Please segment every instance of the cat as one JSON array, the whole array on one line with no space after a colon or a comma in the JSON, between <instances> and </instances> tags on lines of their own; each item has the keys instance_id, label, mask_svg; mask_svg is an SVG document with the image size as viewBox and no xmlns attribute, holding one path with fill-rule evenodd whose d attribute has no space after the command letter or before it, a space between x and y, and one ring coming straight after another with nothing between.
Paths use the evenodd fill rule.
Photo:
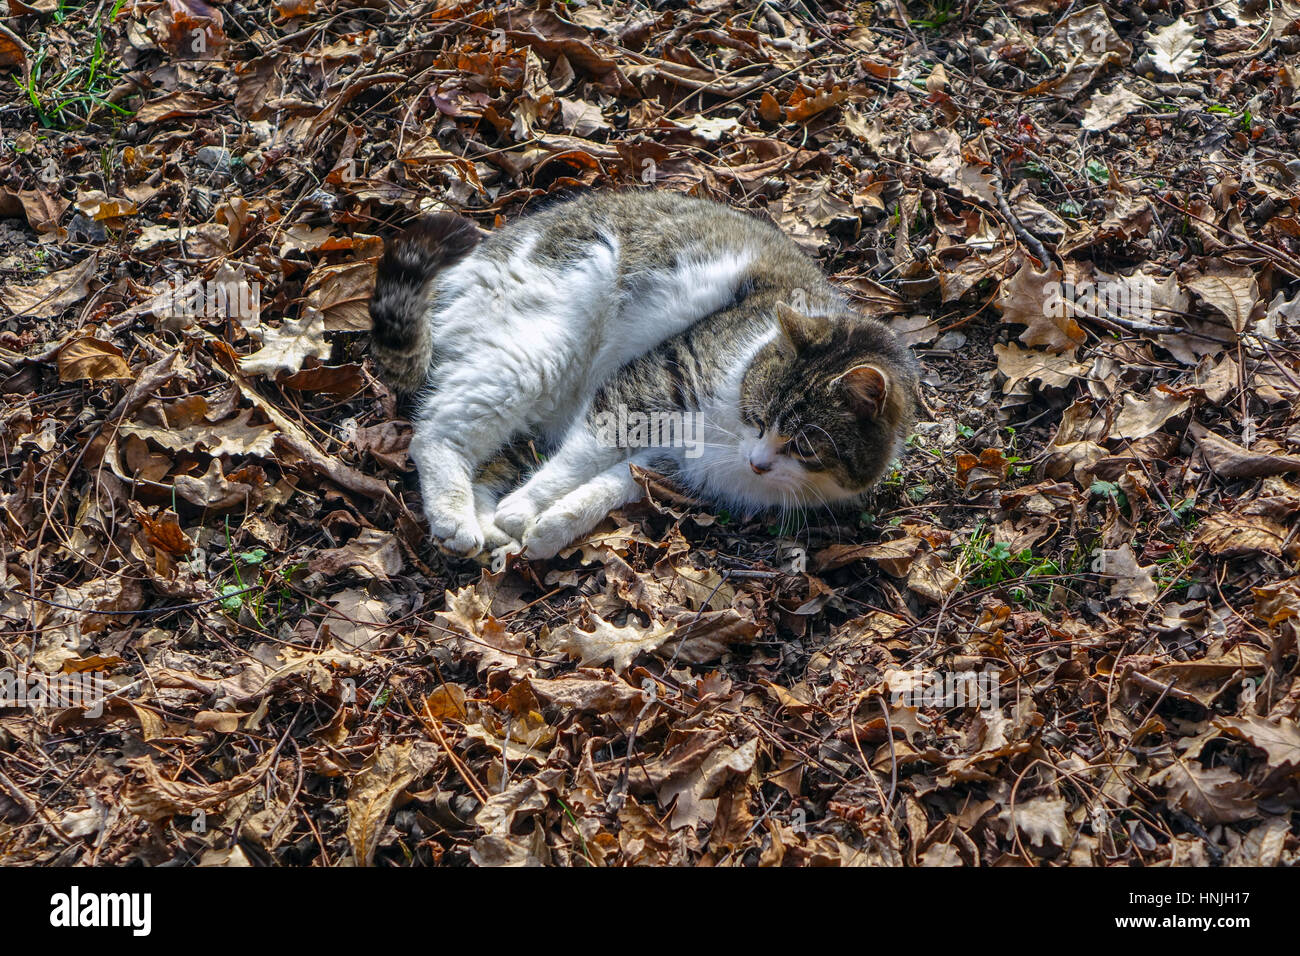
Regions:
<instances>
[{"instance_id":1,"label":"cat","mask_svg":"<svg viewBox=\"0 0 1300 956\"><path fill-rule=\"evenodd\" d=\"M549 558L594 528L608 513L643 494L629 464L666 474L702 499L747 516L772 508L830 505L860 498L898 455L916 415L919 366L886 325L858 313L795 243L774 226L723 204L666 191L591 191L515 221L484 238L471 222L448 212L429 215L386 244L371 303L373 358L397 393L415 400L411 446L430 529L444 551L461 556L523 552L527 558ZM534 438L548 455L520 476L518 447Z\"/></svg>"}]
</instances>

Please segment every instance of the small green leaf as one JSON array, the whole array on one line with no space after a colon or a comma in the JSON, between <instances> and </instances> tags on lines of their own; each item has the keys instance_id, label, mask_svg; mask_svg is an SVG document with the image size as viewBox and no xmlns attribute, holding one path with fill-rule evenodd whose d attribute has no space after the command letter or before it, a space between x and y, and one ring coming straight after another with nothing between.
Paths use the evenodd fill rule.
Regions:
<instances>
[{"instance_id":1,"label":"small green leaf","mask_svg":"<svg viewBox=\"0 0 1300 956\"><path fill-rule=\"evenodd\" d=\"M243 600L242 593L244 589L238 585L230 584L226 584L221 587L219 592L222 596L220 603L223 608L228 611L233 613L239 611L243 604Z\"/></svg>"}]
</instances>

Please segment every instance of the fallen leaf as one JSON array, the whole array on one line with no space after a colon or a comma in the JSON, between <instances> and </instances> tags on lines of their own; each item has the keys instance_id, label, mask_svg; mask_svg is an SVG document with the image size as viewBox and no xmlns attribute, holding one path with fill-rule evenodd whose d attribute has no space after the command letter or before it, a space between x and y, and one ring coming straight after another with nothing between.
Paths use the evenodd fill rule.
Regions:
<instances>
[{"instance_id":1,"label":"fallen leaf","mask_svg":"<svg viewBox=\"0 0 1300 956\"><path fill-rule=\"evenodd\" d=\"M347 835L357 866L371 866L382 838L382 831L397 798L412 782L428 773L436 763L440 749L430 743L405 741L381 747L371 756L350 783L347 799Z\"/></svg>"},{"instance_id":2,"label":"fallen leaf","mask_svg":"<svg viewBox=\"0 0 1300 956\"><path fill-rule=\"evenodd\" d=\"M297 373L307 358L325 359L330 355L331 347L324 337L325 327L324 315L316 311L310 311L298 321L285 320L278 329L266 327L260 330L262 348L240 360L240 369L247 374L273 377L281 372Z\"/></svg>"},{"instance_id":3,"label":"fallen leaf","mask_svg":"<svg viewBox=\"0 0 1300 956\"><path fill-rule=\"evenodd\" d=\"M98 266L98 253L93 253L77 265L51 273L37 283L19 286L10 285L0 288L0 302L16 315L40 319L57 317L65 309L83 299L89 292L90 283L96 278Z\"/></svg>"},{"instance_id":4,"label":"fallen leaf","mask_svg":"<svg viewBox=\"0 0 1300 956\"><path fill-rule=\"evenodd\" d=\"M1098 132L1102 132L1126 120L1129 115L1145 104L1142 98L1122 84L1109 93L1094 96L1087 106L1081 124L1082 129Z\"/></svg>"},{"instance_id":5,"label":"fallen leaf","mask_svg":"<svg viewBox=\"0 0 1300 956\"><path fill-rule=\"evenodd\" d=\"M58 351L57 360L60 382L68 382L84 380L94 381L135 378L121 350L110 342L87 336L72 339Z\"/></svg>"},{"instance_id":6,"label":"fallen leaf","mask_svg":"<svg viewBox=\"0 0 1300 956\"><path fill-rule=\"evenodd\" d=\"M1151 50L1151 60L1158 69L1165 73L1177 76L1194 66L1204 45L1204 41L1196 38L1193 27L1180 16L1178 19L1145 35L1145 39Z\"/></svg>"},{"instance_id":7,"label":"fallen leaf","mask_svg":"<svg viewBox=\"0 0 1300 956\"><path fill-rule=\"evenodd\" d=\"M579 660L581 666L610 663L616 672L623 672L639 654L652 652L672 636L675 629L660 623L644 628L631 623L618 628L593 613L590 620L593 629L587 630L575 624L568 624L551 632L546 648L560 650Z\"/></svg>"},{"instance_id":8,"label":"fallen leaf","mask_svg":"<svg viewBox=\"0 0 1300 956\"><path fill-rule=\"evenodd\" d=\"M1001 284L995 304L1001 312L1004 322L1022 324L1027 327L1018 338L1028 346L1042 346L1056 354L1075 348L1085 340L1085 333L1069 312L1059 293L1062 274L1058 267L1050 265L1039 271L1026 258L1016 273Z\"/></svg>"},{"instance_id":9,"label":"fallen leaf","mask_svg":"<svg viewBox=\"0 0 1300 956\"><path fill-rule=\"evenodd\" d=\"M1179 760L1150 778L1153 785L1163 787L1167 792L1170 805L1186 812L1205 825L1234 822L1254 817L1258 812L1256 801L1251 798L1251 788L1242 778L1225 767L1206 768Z\"/></svg>"}]
</instances>

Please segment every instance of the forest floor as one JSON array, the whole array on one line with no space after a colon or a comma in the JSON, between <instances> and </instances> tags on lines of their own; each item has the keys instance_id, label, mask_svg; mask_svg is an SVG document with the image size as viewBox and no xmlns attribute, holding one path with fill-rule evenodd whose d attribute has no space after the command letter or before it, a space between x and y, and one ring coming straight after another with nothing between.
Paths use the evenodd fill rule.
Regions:
<instances>
[{"instance_id":1,"label":"forest floor","mask_svg":"<svg viewBox=\"0 0 1300 956\"><path fill-rule=\"evenodd\" d=\"M10 0L0 33L0 659L11 691L0 710L0 861L67 864L1100 865L1295 863L1299 857L1300 360L1300 2L1149 3L739 2L399 3ZM407 447L411 429L367 359L368 298L383 240L426 208L453 208L490 230L558 195L602 187L677 189L726 201L776 222L921 356L927 409L901 460L862 509L751 521L709 511L647 474L648 497L554 560L489 569L443 558L428 542Z\"/></svg>"}]
</instances>

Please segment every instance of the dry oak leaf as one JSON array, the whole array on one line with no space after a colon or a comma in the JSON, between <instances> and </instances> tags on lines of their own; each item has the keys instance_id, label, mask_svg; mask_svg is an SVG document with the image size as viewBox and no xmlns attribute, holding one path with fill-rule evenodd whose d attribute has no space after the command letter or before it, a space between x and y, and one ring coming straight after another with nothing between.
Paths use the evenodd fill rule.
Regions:
<instances>
[{"instance_id":1,"label":"dry oak leaf","mask_svg":"<svg viewBox=\"0 0 1300 956\"><path fill-rule=\"evenodd\" d=\"M1062 274L1060 269L1052 265L1040 271L1026 258L1017 272L1009 279L1003 281L995 304L1002 314L1004 322L1022 324L1027 327L1019 337L1020 341L1029 346L1043 346L1055 354L1070 350L1085 341L1085 333L1073 317L1067 314L1059 295L1053 298L1053 292L1060 289ZM1060 307L1051 307L1054 300Z\"/></svg>"},{"instance_id":2,"label":"dry oak leaf","mask_svg":"<svg viewBox=\"0 0 1300 956\"><path fill-rule=\"evenodd\" d=\"M166 94L144 103L134 115L132 119L143 124L149 124L178 117L196 115L216 109L224 105L220 102L190 91L179 91Z\"/></svg>"},{"instance_id":3,"label":"dry oak leaf","mask_svg":"<svg viewBox=\"0 0 1300 956\"><path fill-rule=\"evenodd\" d=\"M555 729L547 724L538 713L534 712L512 720L505 725L491 715L485 715L483 720L465 725L466 737L481 744L496 754L501 755L511 764L528 761L540 767L545 764L549 756L549 747L555 736Z\"/></svg>"},{"instance_id":4,"label":"dry oak leaf","mask_svg":"<svg viewBox=\"0 0 1300 956\"><path fill-rule=\"evenodd\" d=\"M1205 302L1228 318L1235 332L1240 333L1246 329L1252 312L1260 297L1258 285L1252 271L1245 267L1220 269L1213 273L1197 276L1185 282L1186 287L1200 296Z\"/></svg>"},{"instance_id":5,"label":"dry oak leaf","mask_svg":"<svg viewBox=\"0 0 1300 956\"><path fill-rule=\"evenodd\" d=\"M998 362L998 372L1006 378L1002 388L1004 393L1011 393L1019 383L1027 380L1039 382L1046 388L1064 389L1077 380L1087 376L1088 366L1074 361L1066 354L1037 351L1023 348L1013 342L995 344L993 348Z\"/></svg>"},{"instance_id":6,"label":"dry oak leaf","mask_svg":"<svg viewBox=\"0 0 1300 956\"><path fill-rule=\"evenodd\" d=\"M1170 806L1186 812L1205 825L1233 822L1254 817L1259 813L1252 786L1225 766L1206 769L1198 765L1180 760L1149 779L1151 783L1166 789Z\"/></svg>"},{"instance_id":7,"label":"dry oak leaf","mask_svg":"<svg viewBox=\"0 0 1300 956\"><path fill-rule=\"evenodd\" d=\"M88 336L82 336L67 343L57 352L57 363L60 382L130 379L134 377L122 351L112 343Z\"/></svg>"},{"instance_id":8,"label":"dry oak leaf","mask_svg":"<svg viewBox=\"0 0 1300 956\"><path fill-rule=\"evenodd\" d=\"M689 130L705 142L716 143L726 136L740 132L742 128L738 119L721 117L712 118L697 114L675 121L675 125Z\"/></svg>"},{"instance_id":9,"label":"dry oak leaf","mask_svg":"<svg viewBox=\"0 0 1300 956\"><path fill-rule=\"evenodd\" d=\"M248 716L250 712L199 711L193 718L192 723L196 729L228 734L236 732L242 719Z\"/></svg>"},{"instance_id":10,"label":"dry oak leaf","mask_svg":"<svg viewBox=\"0 0 1300 956\"><path fill-rule=\"evenodd\" d=\"M644 628L631 623L619 628L594 613L589 616L594 629L587 631L572 623L553 630L543 645L549 650L560 650L579 660L582 666L596 665L609 663L617 673L625 671L639 654L653 652L674 635L676 628L658 622Z\"/></svg>"},{"instance_id":11,"label":"dry oak leaf","mask_svg":"<svg viewBox=\"0 0 1300 956\"><path fill-rule=\"evenodd\" d=\"M426 741L408 742L383 747L372 755L350 783L347 801L348 818L347 837L352 847L355 864L359 866L371 866L382 838L385 824L397 798L410 784L433 769L442 753L438 746Z\"/></svg>"},{"instance_id":12,"label":"dry oak leaf","mask_svg":"<svg viewBox=\"0 0 1300 956\"><path fill-rule=\"evenodd\" d=\"M456 591L445 591L445 609L435 614L435 624L456 637L456 653L476 661L479 674L491 669L509 669L531 665L531 657L527 652L525 634L511 634L491 612L491 599L480 592L473 583Z\"/></svg>"},{"instance_id":13,"label":"dry oak leaf","mask_svg":"<svg viewBox=\"0 0 1300 956\"><path fill-rule=\"evenodd\" d=\"M647 770L654 784L655 793L661 808L676 800L670 823L671 828L694 827L711 822L716 816L718 800L716 795L725 783L734 776L746 774L753 768L757 755L757 736L735 747L727 746L724 734L712 732L702 732L688 735L683 743L669 752L664 758L649 765Z\"/></svg>"},{"instance_id":14,"label":"dry oak leaf","mask_svg":"<svg viewBox=\"0 0 1300 956\"><path fill-rule=\"evenodd\" d=\"M140 580L116 574L112 574L94 579L74 588L57 587L53 600L68 607L50 609L50 618L44 622L51 636L59 635L60 623L76 621L76 629L82 636L104 630L108 625L124 622L120 612L140 609L145 605ZM45 657L39 652L33 661L40 667L58 671L66 661L76 659L78 655L70 650L77 641L60 639L55 647L48 648ZM98 614L94 612L117 612L110 615ZM76 637L73 633L63 637Z\"/></svg>"},{"instance_id":15,"label":"dry oak leaf","mask_svg":"<svg viewBox=\"0 0 1300 956\"><path fill-rule=\"evenodd\" d=\"M821 574L847 565L856 561L871 557L867 552L869 546L858 544L836 543L827 546L813 554L812 569L814 573Z\"/></svg>"},{"instance_id":16,"label":"dry oak leaf","mask_svg":"<svg viewBox=\"0 0 1300 956\"><path fill-rule=\"evenodd\" d=\"M384 603L359 590L349 589L332 596L328 601L331 609L322 622L330 630L330 647L344 653L378 650L382 643L385 629L388 623L387 610Z\"/></svg>"},{"instance_id":17,"label":"dry oak leaf","mask_svg":"<svg viewBox=\"0 0 1300 956\"><path fill-rule=\"evenodd\" d=\"M1194 422L1190 431L1198 444L1195 456L1217 477L1227 479L1266 477L1300 471L1300 456L1287 456L1272 450L1249 450L1214 433Z\"/></svg>"},{"instance_id":18,"label":"dry oak leaf","mask_svg":"<svg viewBox=\"0 0 1300 956\"><path fill-rule=\"evenodd\" d=\"M1182 414L1191 406L1191 400L1186 394L1161 385L1157 385L1144 399L1127 392L1122 397L1123 406L1115 417L1111 437L1132 440L1143 438L1158 431L1171 419Z\"/></svg>"},{"instance_id":19,"label":"dry oak leaf","mask_svg":"<svg viewBox=\"0 0 1300 956\"><path fill-rule=\"evenodd\" d=\"M764 122L774 125L784 121L784 112L779 103L769 90L764 90L757 108L760 117Z\"/></svg>"},{"instance_id":20,"label":"dry oak leaf","mask_svg":"<svg viewBox=\"0 0 1300 956\"><path fill-rule=\"evenodd\" d=\"M173 482L177 496L202 508L218 510L253 504L255 492L265 485L265 474L257 467L240 469L229 476L223 475L220 459L214 458L203 476L199 478L186 475L177 475Z\"/></svg>"},{"instance_id":21,"label":"dry oak leaf","mask_svg":"<svg viewBox=\"0 0 1300 956\"><path fill-rule=\"evenodd\" d=\"M332 348L324 338L325 326L324 316L319 311L309 310L299 321L285 320L279 329L266 327L260 330L262 348L240 360L240 370L247 374L257 374L273 377L280 372L298 373L307 358L327 359Z\"/></svg>"},{"instance_id":22,"label":"dry oak leaf","mask_svg":"<svg viewBox=\"0 0 1300 956\"><path fill-rule=\"evenodd\" d=\"M279 380L279 384L302 391L323 393L340 396L353 396L366 386L361 365L353 363L337 366L320 365L313 359L310 364L293 374Z\"/></svg>"},{"instance_id":23,"label":"dry oak leaf","mask_svg":"<svg viewBox=\"0 0 1300 956\"><path fill-rule=\"evenodd\" d=\"M138 211L135 203L129 200L112 198L100 190L93 190L82 195L75 205L76 209L89 219L96 221L116 219L123 217L136 215Z\"/></svg>"},{"instance_id":24,"label":"dry oak leaf","mask_svg":"<svg viewBox=\"0 0 1300 956\"><path fill-rule=\"evenodd\" d=\"M1300 766L1300 730L1295 721L1284 717L1274 720L1252 715L1243 719L1226 717L1214 721L1215 726L1245 740L1266 753L1269 765L1275 768L1287 768L1293 770Z\"/></svg>"},{"instance_id":25,"label":"dry oak leaf","mask_svg":"<svg viewBox=\"0 0 1300 956\"><path fill-rule=\"evenodd\" d=\"M151 441L171 451L192 451L201 449L214 457L225 455L251 455L263 457L271 454L277 432L275 424L253 425L249 423L255 409L247 408L242 410L233 418L213 424L201 421L181 428L173 428L134 424L123 425L118 432L124 437L134 435Z\"/></svg>"},{"instance_id":26,"label":"dry oak leaf","mask_svg":"<svg viewBox=\"0 0 1300 956\"><path fill-rule=\"evenodd\" d=\"M1291 537L1287 526L1278 521L1263 515L1232 512L1225 514L1209 514L1202 520L1194 543L1214 554L1236 555L1254 553L1265 553L1281 558L1285 554L1292 559L1300 558L1300 538Z\"/></svg>"},{"instance_id":27,"label":"dry oak leaf","mask_svg":"<svg viewBox=\"0 0 1300 956\"><path fill-rule=\"evenodd\" d=\"M955 456L956 482L969 493L976 494L990 489L1001 483L1007 472L1008 464L1001 449L985 448L978 457L967 453L959 453Z\"/></svg>"},{"instance_id":28,"label":"dry oak leaf","mask_svg":"<svg viewBox=\"0 0 1300 956\"><path fill-rule=\"evenodd\" d=\"M137 757L128 761L129 766L143 775L143 781L128 781L122 791L122 801L130 812L150 822L159 822L175 815L214 810L229 800L249 790L262 781L275 755L273 751L269 751L256 765L244 773L209 784L196 784L167 779L150 757Z\"/></svg>"},{"instance_id":29,"label":"dry oak leaf","mask_svg":"<svg viewBox=\"0 0 1300 956\"><path fill-rule=\"evenodd\" d=\"M540 703L555 709L563 723L585 714L607 715L620 719L632 716L645 703L641 690L631 686L608 670L602 671L580 668L572 672L560 675L553 679L530 677L525 681Z\"/></svg>"},{"instance_id":30,"label":"dry oak leaf","mask_svg":"<svg viewBox=\"0 0 1300 956\"><path fill-rule=\"evenodd\" d=\"M30 48L21 38L2 23L0 23L0 68L14 68L24 66L26 55Z\"/></svg>"},{"instance_id":31,"label":"dry oak leaf","mask_svg":"<svg viewBox=\"0 0 1300 956\"><path fill-rule=\"evenodd\" d=\"M450 682L437 688L427 696L424 702L423 715L434 720L464 722L467 716L466 704L467 694L462 686Z\"/></svg>"},{"instance_id":32,"label":"dry oak leaf","mask_svg":"<svg viewBox=\"0 0 1300 956\"><path fill-rule=\"evenodd\" d=\"M1300 619L1300 577L1294 577L1278 583L1253 588L1252 592L1255 600L1254 612L1256 616L1270 627L1275 628L1287 621L1295 621Z\"/></svg>"},{"instance_id":33,"label":"dry oak leaf","mask_svg":"<svg viewBox=\"0 0 1300 956\"><path fill-rule=\"evenodd\" d=\"M1151 50L1151 62L1162 72L1176 76L1194 66L1204 46L1204 41L1196 38L1193 27L1181 17L1166 26L1145 35L1145 39Z\"/></svg>"},{"instance_id":34,"label":"dry oak leaf","mask_svg":"<svg viewBox=\"0 0 1300 956\"><path fill-rule=\"evenodd\" d=\"M1135 606L1147 605L1155 600L1159 592L1154 576L1155 565L1140 566L1130 544L1126 542L1118 548L1100 550L1094 562L1094 568L1111 581L1110 593L1113 598L1125 599Z\"/></svg>"},{"instance_id":35,"label":"dry oak leaf","mask_svg":"<svg viewBox=\"0 0 1300 956\"><path fill-rule=\"evenodd\" d=\"M174 516L166 515L156 519L141 511L136 516L145 532L145 537L149 544L170 554L182 557L189 554L193 549L193 543L185 534Z\"/></svg>"},{"instance_id":36,"label":"dry oak leaf","mask_svg":"<svg viewBox=\"0 0 1300 956\"><path fill-rule=\"evenodd\" d=\"M314 471L341 486L379 502L386 502L398 512L401 521L415 521L414 517L384 482L346 466L338 456L324 454L294 421L261 396L246 378L236 373L232 377L241 393L270 419L273 437L298 456ZM279 435L273 434L278 427Z\"/></svg>"},{"instance_id":37,"label":"dry oak leaf","mask_svg":"<svg viewBox=\"0 0 1300 956\"><path fill-rule=\"evenodd\" d=\"M1102 4L1093 4L1059 21L1041 44L1044 49L1065 61L1069 72L1081 66L1095 68L1107 63L1122 63L1131 55L1132 49L1115 31Z\"/></svg>"},{"instance_id":38,"label":"dry oak leaf","mask_svg":"<svg viewBox=\"0 0 1300 956\"><path fill-rule=\"evenodd\" d=\"M358 427L348 435L348 442L359 451L369 454L378 463L388 469L399 473L407 469L409 447L413 431L410 425L403 422L387 421L373 426Z\"/></svg>"},{"instance_id":39,"label":"dry oak leaf","mask_svg":"<svg viewBox=\"0 0 1300 956\"><path fill-rule=\"evenodd\" d=\"M1041 41L1041 48L1060 62L1064 71L1063 75L1048 80L1028 90L1032 94L1052 90L1059 96L1073 98L1089 85L1102 69L1111 64L1122 64L1128 61L1133 48L1119 37L1101 5L1095 4L1064 18L1057 23L1050 34Z\"/></svg>"},{"instance_id":40,"label":"dry oak leaf","mask_svg":"<svg viewBox=\"0 0 1300 956\"><path fill-rule=\"evenodd\" d=\"M1248 675L1263 672L1266 663L1265 650L1255 645L1239 643L1226 652L1215 648L1214 655L1194 660L1174 662L1153 667L1144 675L1159 687L1158 694L1167 686L1171 687L1170 693L1181 690L1187 697L1207 707L1223 691L1227 682L1239 680Z\"/></svg>"},{"instance_id":41,"label":"dry oak leaf","mask_svg":"<svg viewBox=\"0 0 1300 956\"><path fill-rule=\"evenodd\" d=\"M517 836L512 832L518 828L521 818L541 813L552 801L552 796L563 772L559 770L544 770L536 774L524 777L486 800L474 816L474 823L485 831L485 835L476 841L471 851L471 859L477 866L510 866L543 865L551 859L545 840L546 829L535 825L528 835Z\"/></svg>"},{"instance_id":42,"label":"dry oak leaf","mask_svg":"<svg viewBox=\"0 0 1300 956\"><path fill-rule=\"evenodd\" d=\"M351 569L363 577L387 581L390 576L400 573L404 563L400 548L394 535L372 528L365 528L351 541L342 547L320 551L310 564L311 571L332 576Z\"/></svg>"},{"instance_id":43,"label":"dry oak leaf","mask_svg":"<svg viewBox=\"0 0 1300 956\"><path fill-rule=\"evenodd\" d=\"M1066 817L1068 806L1064 798L1043 796L1016 803L1014 808L1009 805L1001 811L1000 819L1009 829L1012 823L1029 841L1032 846L1045 847L1049 841L1055 846L1063 848L1068 845L1069 833Z\"/></svg>"},{"instance_id":44,"label":"dry oak leaf","mask_svg":"<svg viewBox=\"0 0 1300 956\"><path fill-rule=\"evenodd\" d=\"M322 317L324 331L369 331L372 326L369 309L375 283L376 262L366 261L319 267L308 278L304 287L307 311L317 313Z\"/></svg>"},{"instance_id":45,"label":"dry oak leaf","mask_svg":"<svg viewBox=\"0 0 1300 956\"><path fill-rule=\"evenodd\" d=\"M1086 107L1081 127L1086 130L1099 132L1107 130L1126 119L1128 115L1144 105L1142 98L1126 87L1118 86L1112 92L1095 96Z\"/></svg>"},{"instance_id":46,"label":"dry oak leaf","mask_svg":"<svg viewBox=\"0 0 1300 956\"><path fill-rule=\"evenodd\" d=\"M1300 329L1300 291L1289 302L1280 290L1269 304L1265 316L1258 324L1257 330L1262 334L1266 334L1274 339L1278 337L1278 323L1293 329Z\"/></svg>"},{"instance_id":47,"label":"dry oak leaf","mask_svg":"<svg viewBox=\"0 0 1300 956\"><path fill-rule=\"evenodd\" d=\"M850 95L848 90L838 87L831 90L815 90L810 96L801 85L791 94L785 109L786 118L792 122L802 122L848 99Z\"/></svg>"},{"instance_id":48,"label":"dry oak leaf","mask_svg":"<svg viewBox=\"0 0 1300 956\"><path fill-rule=\"evenodd\" d=\"M948 597L962 585L962 579L946 566L937 553L927 552L916 559L909 570L906 582L908 588L934 604L943 604Z\"/></svg>"},{"instance_id":49,"label":"dry oak leaf","mask_svg":"<svg viewBox=\"0 0 1300 956\"><path fill-rule=\"evenodd\" d=\"M32 285L0 287L0 302L15 314L36 318L56 318L63 310L84 298L89 292L89 285L96 273L98 254L94 252L79 264L51 273Z\"/></svg>"},{"instance_id":50,"label":"dry oak leaf","mask_svg":"<svg viewBox=\"0 0 1300 956\"><path fill-rule=\"evenodd\" d=\"M952 130L914 132L912 139L913 148L922 153L934 152L933 157L928 159L926 170L935 177L954 184L963 195L996 206L998 201L992 182L992 174L983 166L967 159L963 152L960 137Z\"/></svg>"},{"instance_id":51,"label":"dry oak leaf","mask_svg":"<svg viewBox=\"0 0 1300 956\"><path fill-rule=\"evenodd\" d=\"M37 190L20 190L17 195L30 226L39 233L60 235L59 223L69 205L69 201L56 193L49 193Z\"/></svg>"}]
</instances>

